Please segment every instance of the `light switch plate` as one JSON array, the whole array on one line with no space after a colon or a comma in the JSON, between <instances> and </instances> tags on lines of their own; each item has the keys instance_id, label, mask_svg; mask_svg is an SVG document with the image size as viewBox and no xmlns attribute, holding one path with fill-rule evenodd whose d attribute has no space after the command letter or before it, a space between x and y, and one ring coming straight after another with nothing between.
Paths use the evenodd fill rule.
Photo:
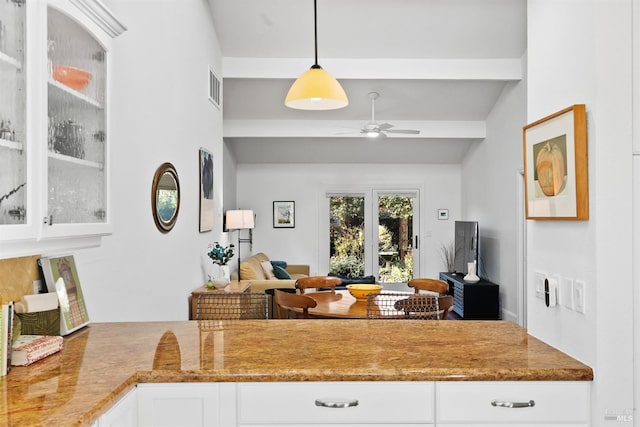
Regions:
<instances>
[{"instance_id":1,"label":"light switch plate","mask_svg":"<svg viewBox=\"0 0 640 427\"><path fill-rule=\"evenodd\" d=\"M560 280L559 297L559 304L571 310L574 310L573 294L574 278L563 278Z\"/></svg>"},{"instance_id":2,"label":"light switch plate","mask_svg":"<svg viewBox=\"0 0 640 427\"><path fill-rule=\"evenodd\" d=\"M585 302L586 298L585 297L585 293L586 285L584 281L580 280L575 280L573 290L573 294L574 310L580 313L585 313L586 311Z\"/></svg>"},{"instance_id":3,"label":"light switch plate","mask_svg":"<svg viewBox=\"0 0 640 427\"><path fill-rule=\"evenodd\" d=\"M535 280L534 278L535 286L535 291L536 297L544 300L545 296L545 291L544 282L547 276L546 272L536 271L535 274Z\"/></svg>"}]
</instances>

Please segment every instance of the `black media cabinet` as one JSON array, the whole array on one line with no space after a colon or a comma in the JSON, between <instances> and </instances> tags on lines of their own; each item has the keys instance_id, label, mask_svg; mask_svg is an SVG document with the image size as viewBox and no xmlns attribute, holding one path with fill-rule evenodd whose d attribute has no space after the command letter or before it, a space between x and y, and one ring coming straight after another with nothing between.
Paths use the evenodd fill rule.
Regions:
<instances>
[{"instance_id":1,"label":"black media cabinet","mask_svg":"<svg viewBox=\"0 0 640 427\"><path fill-rule=\"evenodd\" d=\"M463 279L465 275L461 273L448 273L442 272L438 274L441 279L449 284L449 294L454 296L454 304L453 311L464 319L477 320L500 320L499 292L499 286L482 278L479 282L467 282Z\"/></svg>"}]
</instances>

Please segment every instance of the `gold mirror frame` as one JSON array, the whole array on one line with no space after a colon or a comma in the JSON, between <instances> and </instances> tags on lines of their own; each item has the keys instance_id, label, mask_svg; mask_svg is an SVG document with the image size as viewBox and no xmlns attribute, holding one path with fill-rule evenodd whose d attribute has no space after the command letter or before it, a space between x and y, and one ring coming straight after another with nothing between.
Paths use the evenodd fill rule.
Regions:
<instances>
[{"instance_id":1,"label":"gold mirror frame","mask_svg":"<svg viewBox=\"0 0 640 427\"><path fill-rule=\"evenodd\" d=\"M172 164L167 162L160 165L156 171L153 179L151 199L151 204L154 221L159 231L163 233L168 233L174 226L178 216L180 204L180 186L177 172ZM164 192L169 192L169 194L159 195L161 191ZM168 204L168 210L166 206L161 206L163 203ZM175 195L170 194L175 191ZM163 215L161 210L165 211Z\"/></svg>"}]
</instances>

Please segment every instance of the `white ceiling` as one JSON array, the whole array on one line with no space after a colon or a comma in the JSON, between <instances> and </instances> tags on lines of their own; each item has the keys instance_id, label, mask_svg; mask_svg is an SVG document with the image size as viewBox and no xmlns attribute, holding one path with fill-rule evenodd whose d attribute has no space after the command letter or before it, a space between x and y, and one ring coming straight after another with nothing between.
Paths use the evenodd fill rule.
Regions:
<instances>
[{"instance_id":1,"label":"white ceiling","mask_svg":"<svg viewBox=\"0 0 640 427\"><path fill-rule=\"evenodd\" d=\"M481 141L485 135L484 123L506 83L522 79L522 58L526 48L526 0L318 0L318 63L341 82L351 103L346 108L332 111L300 111L284 107L284 97L294 79L313 64L313 0L208 0L223 53L223 135L240 163L324 162L349 163L459 163L472 141ZM370 120L371 108L368 92L380 92L376 105L376 121L392 123L398 129L419 129L420 135L395 135L374 141L359 134L359 129Z\"/></svg>"}]
</instances>

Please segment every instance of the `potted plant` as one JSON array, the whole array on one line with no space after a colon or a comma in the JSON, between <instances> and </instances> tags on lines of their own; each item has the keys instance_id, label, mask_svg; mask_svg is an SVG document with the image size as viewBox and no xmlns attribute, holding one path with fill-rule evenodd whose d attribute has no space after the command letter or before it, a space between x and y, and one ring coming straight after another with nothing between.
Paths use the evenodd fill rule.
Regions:
<instances>
[{"instance_id":1,"label":"potted plant","mask_svg":"<svg viewBox=\"0 0 640 427\"><path fill-rule=\"evenodd\" d=\"M209 245L207 254L214 264L219 266L219 277L212 279L209 275L209 281L207 285L209 288L214 287L218 289L226 287L230 281L230 274L228 264L234 254L234 245L230 244L228 247L222 246L219 242L215 242Z\"/></svg>"},{"instance_id":2,"label":"potted plant","mask_svg":"<svg viewBox=\"0 0 640 427\"><path fill-rule=\"evenodd\" d=\"M453 242L441 243L441 256L445 267L445 271L449 273L455 272L455 250Z\"/></svg>"}]
</instances>

